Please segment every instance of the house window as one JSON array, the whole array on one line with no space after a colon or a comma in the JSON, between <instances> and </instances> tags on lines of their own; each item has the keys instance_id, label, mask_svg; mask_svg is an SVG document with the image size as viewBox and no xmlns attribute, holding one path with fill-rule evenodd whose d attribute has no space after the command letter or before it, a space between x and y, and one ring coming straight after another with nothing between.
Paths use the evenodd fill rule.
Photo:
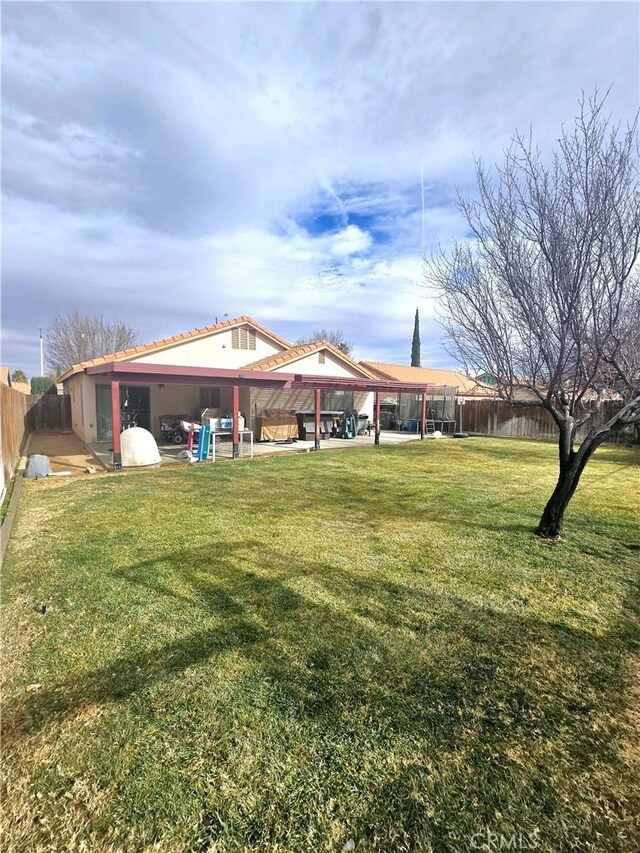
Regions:
<instances>
[{"instance_id":1,"label":"house window","mask_svg":"<svg viewBox=\"0 0 640 853\"><path fill-rule=\"evenodd\" d=\"M321 393L321 407L323 411L337 411L341 412L354 409L354 391L323 390Z\"/></svg>"},{"instance_id":2,"label":"house window","mask_svg":"<svg viewBox=\"0 0 640 853\"><path fill-rule=\"evenodd\" d=\"M220 387L200 387L200 409L213 408L217 409L220 408Z\"/></svg>"},{"instance_id":3,"label":"house window","mask_svg":"<svg viewBox=\"0 0 640 853\"><path fill-rule=\"evenodd\" d=\"M318 363L321 364L325 364L325 353L326 352L322 351L318 353Z\"/></svg>"},{"instance_id":4,"label":"house window","mask_svg":"<svg viewBox=\"0 0 640 853\"><path fill-rule=\"evenodd\" d=\"M256 350L256 335L254 330L247 327L241 327L232 329L232 349L249 350Z\"/></svg>"}]
</instances>

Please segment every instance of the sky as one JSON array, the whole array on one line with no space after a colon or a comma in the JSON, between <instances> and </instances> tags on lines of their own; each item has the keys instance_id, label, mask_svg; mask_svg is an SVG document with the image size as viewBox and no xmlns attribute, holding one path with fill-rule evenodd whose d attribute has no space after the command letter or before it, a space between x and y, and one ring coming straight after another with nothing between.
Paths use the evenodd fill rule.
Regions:
<instances>
[{"instance_id":1,"label":"sky","mask_svg":"<svg viewBox=\"0 0 640 853\"><path fill-rule=\"evenodd\" d=\"M474 194L474 158L498 163L515 129L531 129L543 148L550 151L563 123L572 123L581 91L612 87L608 102L612 116L627 120L640 104L640 6L634 2L234 3L2 3L2 364L39 375L39 328L74 310L130 323L143 343L246 313L291 341L318 328L340 328L355 346L355 358L409 364L415 308L421 311L422 366L454 366L442 345L436 305L422 285L422 256L468 236L456 207L457 193Z\"/></svg>"}]
</instances>

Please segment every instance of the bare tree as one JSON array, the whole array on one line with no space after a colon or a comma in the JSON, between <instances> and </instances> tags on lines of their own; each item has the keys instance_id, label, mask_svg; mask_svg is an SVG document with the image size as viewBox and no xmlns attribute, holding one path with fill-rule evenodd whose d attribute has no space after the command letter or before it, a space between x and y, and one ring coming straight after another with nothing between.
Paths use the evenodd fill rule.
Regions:
<instances>
[{"instance_id":1,"label":"bare tree","mask_svg":"<svg viewBox=\"0 0 640 853\"><path fill-rule=\"evenodd\" d=\"M425 267L426 283L435 285L441 297L448 349L468 370L491 374L500 398L515 404L525 388L527 395L551 413L559 431L559 478L537 527L538 536L554 538L561 535L564 514L592 452L617 428L640 421L640 297L638 256L640 248L640 192L637 119L630 125L613 124L604 113L605 99L596 94L589 99L582 98L574 126L563 129L552 157L546 159L531 139L516 132L502 166L491 172L477 161L478 199L459 198L459 207L472 231L472 239L436 256ZM601 404L606 399L619 401L614 412L604 416ZM580 444L575 437L579 428L585 434Z\"/></svg>"},{"instance_id":2,"label":"bare tree","mask_svg":"<svg viewBox=\"0 0 640 853\"><path fill-rule=\"evenodd\" d=\"M353 350L353 343L346 339L344 332L340 328L331 330L323 329L312 331L309 335L298 338L296 342L298 345L313 342L320 340L326 340L346 355L350 356Z\"/></svg>"},{"instance_id":3,"label":"bare tree","mask_svg":"<svg viewBox=\"0 0 640 853\"><path fill-rule=\"evenodd\" d=\"M65 317L58 315L47 332L46 344L48 362L58 376L72 365L99 356L121 351L136 344L137 334L132 328L120 321L109 323L103 317L96 315L82 315L76 310Z\"/></svg>"}]
</instances>

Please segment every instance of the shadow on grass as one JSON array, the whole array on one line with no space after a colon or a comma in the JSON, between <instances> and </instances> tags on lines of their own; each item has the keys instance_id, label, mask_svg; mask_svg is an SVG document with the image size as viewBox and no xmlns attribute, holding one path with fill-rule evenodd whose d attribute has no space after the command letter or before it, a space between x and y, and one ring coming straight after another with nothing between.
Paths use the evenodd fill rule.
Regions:
<instances>
[{"instance_id":1,"label":"shadow on grass","mask_svg":"<svg viewBox=\"0 0 640 853\"><path fill-rule=\"evenodd\" d=\"M250 539L217 554L215 545L184 550L156 560L145 560L113 575L185 619L185 637L118 658L80 678L68 678L13 705L5 711L6 745L98 703L124 703L156 684L172 680L177 690L184 670L196 666L210 667L205 682L224 675L223 656L240 650L253 678L267 690L268 704L261 706L262 722L295 720L294 732L308 728L326 747L327 768L332 767L331 744L352 744L350 754L356 761L362 742L383 753L403 747L411 753L375 790L356 794L367 799L351 829L365 849L390 850L374 834L387 826L400 833L393 849L418 849L428 836L435 850L467 849L454 828L463 814L462 826L495 826L496 809L549 831L572 797L580 804L586 795L574 781L603 771L626 778L618 751L620 733L617 721L623 716L629 683L625 657L631 644L637 595L630 596L628 610L606 636L486 607L410 584L353 574L324 562L300 559L295 567L283 566L280 553ZM241 823L230 800L230 817L205 810L199 831L206 847L185 845L184 850L208 849L232 820L240 836L268 846L276 817L288 826L289 794L259 796ZM632 794L613 796L600 776L597 797L608 804L602 819L589 813L579 830L586 840L601 831L615 843L615 817L628 816ZM415 794L428 788L439 809L428 816ZM146 713L142 702L135 713ZM572 849L557 843L555 850Z\"/></svg>"},{"instance_id":2,"label":"shadow on grass","mask_svg":"<svg viewBox=\"0 0 640 853\"><path fill-rule=\"evenodd\" d=\"M609 463L609 462L618 464L627 467L640 466L640 448L638 445L628 446L622 448L604 444L600 446L594 453L592 461Z\"/></svg>"},{"instance_id":3,"label":"shadow on grass","mask_svg":"<svg viewBox=\"0 0 640 853\"><path fill-rule=\"evenodd\" d=\"M118 658L107 666L90 672L81 678L63 680L57 684L32 696L24 703L6 709L4 722L5 738L21 733L31 733L46 725L52 718L73 713L81 709L98 704L122 701L156 682L178 674L186 668L230 649L249 646L264 639L264 633L252 622L236 619L221 626L219 630L196 631L179 640L157 648Z\"/></svg>"},{"instance_id":4,"label":"shadow on grass","mask_svg":"<svg viewBox=\"0 0 640 853\"><path fill-rule=\"evenodd\" d=\"M577 716L584 723L617 704L625 681L622 636L630 628L626 620L603 638L563 625L523 617L403 583L351 575L326 563L300 560L294 570L283 565L279 552L260 546L260 567L243 568L247 553L258 546L251 539L218 556L208 547L189 549L158 560L143 561L114 576L146 590L153 599L166 599L168 607L185 607L185 624L196 624L193 606L200 608L201 624L216 625L187 633L183 638L120 658L80 678L64 680L5 710L5 722L16 735L36 731L51 719L97 703L120 702L159 681L176 677L189 666L206 663L240 647L259 673L276 686L277 701L310 716L338 721L345 707L360 706L398 731L438 730L438 740L452 748L460 731L470 725L481 737L506 738L533 725L533 731L548 738L566 726L574 730L573 747L589 761L598 747L588 724L584 743L574 724Z\"/></svg>"},{"instance_id":5,"label":"shadow on grass","mask_svg":"<svg viewBox=\"0 0 640 853\"><path fill-rule=\"evenodd\" d=\"M345 476L335 485L321 479L319 489L310 484L311 491L295 507L295 511L304 511L312 500L315 507L324 508L329 493L333 502L348 511L363 511L368 519L379 518L386 522L396 519L443 524L501 534L526 534L533 537L558 475L555 452L550 456L548 447L537 442L521 442L506 439L504 444L492 440L488 445L480 441L473 454L484 459L488 467L486 471L472 473L468 481L462 476L458 482L444 484L455 487L455 492L430 493L431 500L426 499L419 479L398 488L390 499L388 481L376 482L370 471L360 481L345 465ZM524 454L528 463L535 460L548 477L548 487L526 496L520 492L493 500L490 471L498 458L521 465ZM579 487L579 493L596 490L600 482L619 476L623 470L636 467L640 460L640 450L633 458L633 453L608 449L601 462L616 462L614 472L592 462ZM387 447L389 455L403 453L397 459L405 462L410 453L416 465L429 462L430 454L419 445L412 448ZM483 492L486 498L481 505L466 499L466 495L475 496ZM426 467L421 476L428 482L433 476ZM573 506L569 506L568 517L573 515Z\"/></svg>"}]
</instances>

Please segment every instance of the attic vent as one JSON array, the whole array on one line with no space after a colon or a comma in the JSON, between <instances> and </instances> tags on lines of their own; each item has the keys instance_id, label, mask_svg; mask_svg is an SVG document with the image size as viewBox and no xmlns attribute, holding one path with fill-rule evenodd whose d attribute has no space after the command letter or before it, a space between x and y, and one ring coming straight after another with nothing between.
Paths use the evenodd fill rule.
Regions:
<instances>
[{"instance_id":1,"label":"attic vent","mask_svg":"<svg viewBox=\"0 0 640 853\"><path fill-rule=\"evenodd\" d=\"M321 364L325 364L325 353L326 352L322 351L318 353L318 363Z\"/></svg>"},{"instance_id":2,"label":"attic vent","mask_svg":"<svg viewBox=\"0 0 640 853\"><path fill-rule=\"evenodd\" d=\"M247 327L236 328L232 329L232 349L249 350L256 350L256 338L255 331Z\"/></svg>"}]
</instances>

